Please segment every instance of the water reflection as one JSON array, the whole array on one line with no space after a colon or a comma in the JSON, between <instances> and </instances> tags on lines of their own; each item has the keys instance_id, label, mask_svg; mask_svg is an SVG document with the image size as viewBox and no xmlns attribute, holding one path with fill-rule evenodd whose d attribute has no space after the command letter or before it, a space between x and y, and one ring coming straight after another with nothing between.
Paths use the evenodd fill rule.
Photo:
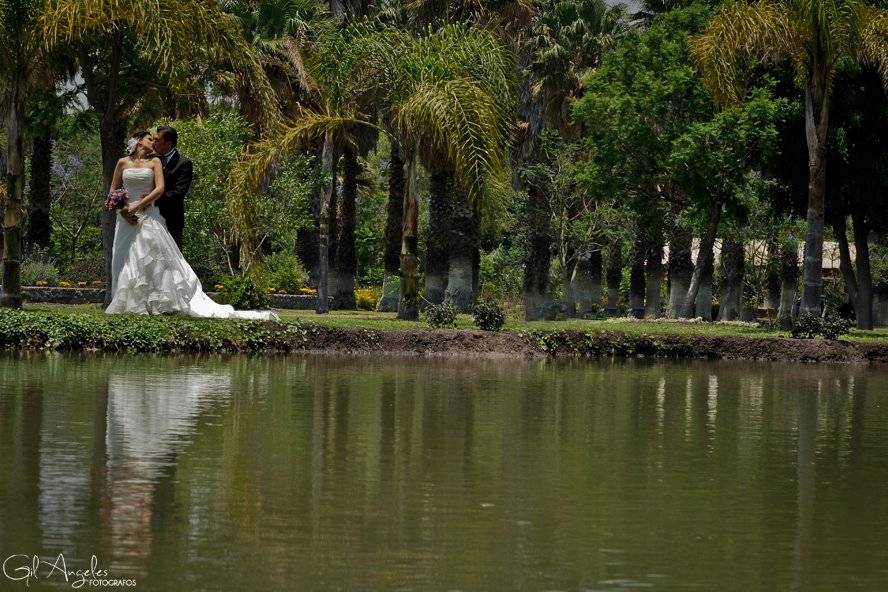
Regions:
<instances>
[{"instance_id":1,"label":"water reflection","mask_svg":"<svg viewBox=\"0 0 888 592\"><path fill-rule=\"evenodd\" d=\"M119 575L139 576L141 589L415 589L624 589L827 590L878 589L888 586L888 553L875 542L888 536L888 495L888 373L878 369L697 363L503 363L331 358L211 359L0 358L0 552L22 552L23 547L85 559L97 552Z\"/></svg>"}]
</instances>

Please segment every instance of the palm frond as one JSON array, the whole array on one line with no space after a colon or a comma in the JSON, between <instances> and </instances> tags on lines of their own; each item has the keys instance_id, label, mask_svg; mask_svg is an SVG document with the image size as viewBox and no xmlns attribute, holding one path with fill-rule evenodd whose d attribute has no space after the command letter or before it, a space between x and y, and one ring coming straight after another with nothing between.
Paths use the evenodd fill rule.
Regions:
<instances>
[{"instance_id":1,"label":"palm frond","mask_svg":"<svg viewBox=\"0 0 888 592\"><path fill-rule=\"evenodd\" d=\"M242 94L253 97L256 105L262 106L267 120L275 112L277 101L256 53L244 37L237 18L223 11L216 2L205 0L184 0L174 3L152 0L133 2L126 0L47 0L46 8L40 19L47 46L51 48L59 44L76 42L96 34L109 34L121 31L131 31L140 51L157 68L158 76L174 78L184 69L190 69L197 60L209 66L222 67L232 71L241 85Z\"/></svg>"},{"instance_id":2,"label":"palm frond","mask_svg":"<svg viewBox=\"0 0 888 592\"><path fill-rule=\"evenodd\" d=\"M249 260L257 255L259 246L258 229L259 209L255 197L267 175L277 164L310 147L327 133L331 132L341 145L348 143L349 130L357 126L373 126L373 124L353 117L326 114L305 109L296 119L285 123L280 123L270 130L265 138L251 145L234 166L229 177L226 209L232 220L234 229L243 245L243 251Z\"/></svg>"},{"instance_id":3,"label":"palm frond","mask_svg":"<svg viewBox=\"0 0 888 592\"><path fill-rule=\"evenodd\" d=\"M712 20L704 33L691 39L690 44L692 54L701 70L704 80L717 102L724 104L737 103L745 95L746 72L754 64L772 62L779 59L791 59L798 69L803 71L805 44L806 39L786 4L765 0L752 4L737 3L724 7Z\"/></svg>"},{"instance_id":4,"label":"palm frond","mask_svg":"<svg viewBox=\"0 0 888 592\"><path fill-rule=\"evenodd\" d=\"M862 13L860 39L860 53L862 59L877 68L887 88L888 86L888 10L873 8L868 8Z\"/></svg>"}]
</instances>

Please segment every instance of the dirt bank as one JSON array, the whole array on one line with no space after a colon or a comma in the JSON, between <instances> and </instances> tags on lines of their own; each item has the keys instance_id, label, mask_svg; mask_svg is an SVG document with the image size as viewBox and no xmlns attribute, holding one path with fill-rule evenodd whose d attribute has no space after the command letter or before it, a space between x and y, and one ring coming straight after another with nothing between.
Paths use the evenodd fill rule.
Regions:
<instances>
[{"instance_id":1,"label":"dirt bank","mask_svg":"<svg viewBox=\"0 0 888 592\"><path fill-rule=\"evenodd\" d=\"M438 330L424 329L385 331L373 331L312 326L303 349L316 352L383 353L405 355L517 358L542 357L641 357L724 359L816 363L866 364L888 362L888 344L859 342L728 336L715 337L678 335L645 336L629 335L617 332L587 333L572 331L562 331L522 334L505 332L497 333L463 330Z\"/></svg>"}]
</instances>

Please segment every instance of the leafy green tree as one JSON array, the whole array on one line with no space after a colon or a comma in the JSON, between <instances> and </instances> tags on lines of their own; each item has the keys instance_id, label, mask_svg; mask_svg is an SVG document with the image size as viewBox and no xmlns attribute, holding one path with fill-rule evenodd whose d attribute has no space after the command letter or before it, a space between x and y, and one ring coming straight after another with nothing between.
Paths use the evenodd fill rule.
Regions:
<instances>
[{"instance_id":1,"label":"leafy green tree","mask_svg":"<svg viewBox=\"0 0 888 592\"><path fill-rule=\"evenodd\" d=\"M822 287L822 265L821 260L827 185L826 166L831 90L837 69L842 60L873 64L888 82L888 10L871 6L862 0L760 0L754 3L736 3L727 5L713 18L706 31L693 42L693 52L703 71L704 77L716 100L722 104L738 103L746 97L746 84L751 66L783 60L790 61L804 87L806 134L809 158L809 178L807 228L805 246L804 279L801 312L820 314Z\"/></svg>"}]
</instances>

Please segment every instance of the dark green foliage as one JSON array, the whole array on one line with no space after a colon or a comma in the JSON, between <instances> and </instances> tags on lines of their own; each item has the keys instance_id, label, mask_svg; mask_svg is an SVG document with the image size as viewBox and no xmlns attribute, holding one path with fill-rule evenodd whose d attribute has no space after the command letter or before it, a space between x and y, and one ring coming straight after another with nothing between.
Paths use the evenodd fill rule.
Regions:
<instances>
[{"instance_id":1,"label":"dark green foliage","mask_svg":"<svg viewBox=\"0 0 888 592\"><path fill-rule=\"evenodd\" d=\"M833 314L829 314L824 318L818 315L812 314L801 314L792 326L791 333L792 338L802 338L811 339L821 336L825 339L831 340L835 340L849 331L852 325L850 321Z\"/></svg>"},{"instance_id":2,"label":"dark green foliage","mask_svg":"<svg viewBox=\"0 0 888 592\"><path fill-rule=\"evenodd\" d=\"M247 310L260 308L266 306L269 302L269 298L266 292L263 291L249 275L243 274L238 274L224 279L222 285L223 286L219 293L219 298L222 303L228 304L239 310Z\"/></svg>"},{"instance_id":3,"label":"dark green foliage","mask_svg":"<svg viewBox=\"0 0 888 592\"><path fill-rule=\"evenodd\" d=\"M421 315L431 328L449 328L454 326L457 315L457 310L453 305L446 303L428 306Z\"/></svg>"},{"instance_id":4,"label":"dark green foliage","mask_svg":"<svg viewBox=\"0 0 888 592\"><path fill-rule=\"evenodd\" d=\"M79 314L65 314L1 309L0 314L0 349L86 350L141 352L224 352L293 351L307 347L312 329L295 322L239 321L162 316L121 315L95 316Z\"/></svg>"},{"instance_id":5,"label":"dark green foliage","mask_svg":"<svg viewBox=\"0 0 888 592\"><path fill-rule=\"evenodd\" d=\"M281 252L267 257L263 263L263 283L275 291L290 294L296 294L300 288L306 286L308 279L308 275L295 253Z\"/></svg>"},{"instance_id":6,"label":"dark green foliage","mask_svg":"<svg viewBox=\"0 0 888 592\"><path fill-rule=\"evenodd\" d=\"M497 302L493 301L484 301L475 305L473 311L473 321L476 326L485 331L499 331L505 323L505 315L503 310Z\"/></svg>"}]
</instances>

